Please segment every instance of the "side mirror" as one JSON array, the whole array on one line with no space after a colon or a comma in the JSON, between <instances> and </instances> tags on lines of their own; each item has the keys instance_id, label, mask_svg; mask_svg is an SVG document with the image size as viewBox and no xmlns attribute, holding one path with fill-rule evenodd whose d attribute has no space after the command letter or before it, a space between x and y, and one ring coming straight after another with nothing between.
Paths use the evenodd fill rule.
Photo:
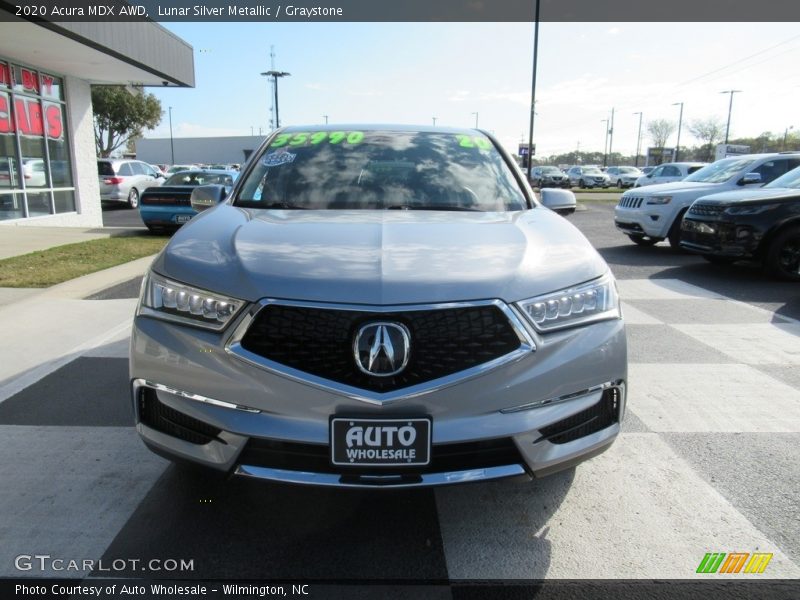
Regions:
<instances>
[{"instance_id":1,"label":"side mirror","mask_svg":"<svg viewBox=\"0 0 800 600\"><path fill-rule=\"evenodd\" d=\"M227 191L224 185L211 184L197 187L192 191L190 200L192 208L197 212L201 212L218 204L224 200L227 194Z\"/></svg>"},{"instance_id":2,"label":"side mirror","mask_svg":"<svg viewBox=\"0 0 800 600\"><path fill-rule=\"evenodd\" d=\"M751 172L746 174L738 181L739 185L744 185L757 183L761 183L761 177L760 173L756 172Z\"/></svg>"},{"instance_id":3,"label":"side mirror","mask_svg":"<svg viewBox=\"0 0 800 600\"><path fill-rule=\"evenodd\" d=\"M541 197L541 201L544 206L562 215L570 214L574 212L577 204L575 195L571 190L552 188L546 188L540 191Z\"/></svg>"}]
</instances>

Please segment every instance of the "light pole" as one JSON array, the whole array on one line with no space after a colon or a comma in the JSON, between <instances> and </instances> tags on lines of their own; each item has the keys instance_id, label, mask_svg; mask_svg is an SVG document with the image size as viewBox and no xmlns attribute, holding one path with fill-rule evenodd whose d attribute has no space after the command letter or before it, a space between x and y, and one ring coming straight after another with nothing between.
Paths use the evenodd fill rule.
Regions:
<instances>
[{"instance_id":1,"label":"light pole","mask_svg":"<svg viewBox=\"0 0 800 600\"><path fill-rule=\"evenodd\" d=\"M327 115L322 115L325 120L325 124L327 125L328 124L328 120L329 116Z\"/></svg>"},{"instance_id":2,"label":"light pole","mask_svg":"<svg viewBox=\"0 0 800 600\"><path fill-rule=\"evenodd\" d=\"M607 161L608 136L608 126L609 120L605 119L600 121L604 123L604 142L603 161L603 165L605 168Z\"/></svg>"},{"instance_id":3,"label":"light pole","mask_svg":"<svg viewBox=\"0 0 800 600\"><path fill-rule=\"evenodd\" d=\"M172 127L172 108L173 107L169 106L169 117L170 137L171 159L171 164L173 165L175 164L174 151L173 130Z\"/></svg>"},{"instance_id":4,"label":"light pole","mask_svg":"<svg viewBox=\"0 0 800 600\"><path fill-rule=\"evenodd\" d=\"M527 154L528 158L527 175L529 182L531 178L533 144L534 120L535 114L536 92L538 53L538 39L540 15L540 0L536 0L535 5L534 45L533 50L532 80L531 97L529 134L528 143L528 150Z\"/></svg>"},{"instance_id":5,"label":"light pole","mask_svg":"<svg viewBox=\"0 0 800 600\"><path fill-rule=\"evenodd\" d=\"M639 115L639 124L637 138L636 153L635 162L635 166L638 167L638 163L639 159L641 144L641 132L642 120L643 112L635 112L634 115Z\"/></svg>"},{"instance_id":6,"label":"light pole","mask_svg":"<svg viewBox=\"0 0 800 600\"><path fill-rule=\"evenodd\" d=\"M278 78L286 77L291 75L290 73L281 71L270 70L270 71L261 73L262 76L271 77L273 78L274 86L275 117L275 129L280 127L279 115L278 98Z\"/></svg>"},{"instance_id":7,"label":"light pole","mask_svg":"<svg viewBox=\"0 0 800 600\"><path fill-rule=\"evenodd\" d=\"M611 115L608 134L609 134L608 154L610 158L612 154L613 137L614 119L615 109L612 107Z\"/></svg>"},{"instance_id":8,"label":"light pole","mask_svg":"<svg viewBox=\"0 0 800 600\"><path fill-rule=\"evenodd\" d=\"M680 138L682 123L683 102L672 103L673 106L680 105L679 122L676 145L675 158L676 163L679 159L680 145Z\"/></svg>"},{"instance_id":9,"label":"light pole","mask_svg":"<svg viewBox=\"0 0 800 600\"><path fill-rule=\"evenodd\" d=\"M734 89L720 92L722 94L730 94L729 108L726 129L725 139L724 143L726 144L728 143L732 106L733 94L742 92L739 90L732 90Z\"/></svg>"},{"instance_id":10,"label":"light pole","mask_svg":"<svg viewBox=\"0 0 800 600\"><path fill-rule=\"evenodd\" d=\"M782 150L786 150L787 139L789 130L793 130L794 126L788 126L785 130L783 141Z\"/></svg>"},{"instance_id":11,"label":"light pole","mask_svg":"<svg viewBox=\"0 0 800 600\"><path fill-rule=\"evenodd\" d=\"M432 117L433 126L435 127L436 125L437 117Z\"/></svg>"},{"instance_id":12,"label":"light pole","mask_svg":"<svg viewBox=\"0 0 800 600\"><path fill-rule=\"evenodd\" d=\"M479 128L478 127L478 117L479 113L477 112L470 113L474 115L475 115L475 129Z\"/></svg>"}]
</instances>

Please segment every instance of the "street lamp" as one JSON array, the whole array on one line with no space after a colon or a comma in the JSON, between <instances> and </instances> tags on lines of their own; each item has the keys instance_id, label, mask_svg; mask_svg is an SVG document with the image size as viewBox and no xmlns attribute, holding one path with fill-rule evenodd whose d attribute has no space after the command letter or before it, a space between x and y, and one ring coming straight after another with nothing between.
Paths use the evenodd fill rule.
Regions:
<instances>
[{"instance_id":1,"label":"street lamp","mask_svg":"<svg viewBox=\"0 0 800 600\"><path fill-rule=\"evenodd\" d=\"M327 115L322 115L325 120L325 124L327 125L328 124L328 120L329 116Z\"/></svg>"},{"instance_id":2,"label":"street lamp","mask_svg":"<svg viewBox=\"0 0 800 600\"><path fill-rule=\"evenodd\" d=\"M639 115L639 125L637 137L636 153L635 162L635 166L638 167L638 162L640 153L641 143L641 132L642 120L643 112L635 112L634 115Z\"/></svg>"},{"instance_id":3,"label":"street lamp","mask_svg":"<svg viewBox=\"0 0 800 600\"><path fill-rule=\"evenodd\" d=\"M679 122L676 147L675 158L676 163L679 159L680 143L680 138L682 123L683 102L672 103L673 106L680 105Z\"/></svg>"},{"instance_id":4,"label":"street lamp","mask_svg":"<svg viewBox=\"0 0 800 600\"><path fill-rule=\"evenodd\" d=\"M174 151L173 130L172 127L172 108L173 107L169 106L169 117L170 137L171 159L171 164L173 165L175 164Z\"/></svg>"},{"instance_id":5,"label":"street lamp","mask_svg":"<svg viewBox=\"0 0 800 600\"><path fill-rule=\"evenodd\" d=\"M538 54L538 39L540 15L540 0L536 0L535 5L535 18L534 39L533 52L532 81L531 96L529 133L527 155L528 159L527 168L527 178L530 182L532 169L533 140L536 94Z\"/></svg>"},{"instance_id":6,"label":"street lamp","mask_svg":"<svg viewBox=\"0 0 800 600\"><path fill-rule=\"evenodd\" d=\"M475 116L475 129L479 128L478 127L478 112L474 112L470 114L476 115Z\"/></svg>"},{"instance_id":7,"label":"street lamp","mask_svg":"<svg viewBox=\"0 0 800 600\"><path fill-rule=\"evenodd\" d=\"M785 152L786 148L788 132L794 128L794 126L788 126L785 130L782 148Z\"/></svg>"},{"instance_id":8,"label":"street lamp","mask_svg":"<svg viewBox=\"0 0 800 600\"><path fill-rule=\"evenodd\" d=\"M432 117L433 126L435 127L436 125L437 117Z\"/></svg>"},{"instance_id":9,"label":"street lamp","mask_svg":"<svg viewBox=\"0 0 800 600\"><path fill-rule=\"evenodd\" d=\"M732 106L733 94L742 92L739 90L732 90L734 89L720 92L722 94L730 94L730 98L728 116L726 128L725 141L724 143L727 144L729 137L729 131L731 116Z\"/></svg>"},{"instance_id":10,"label":"street lamp","mask_svg":"<svg viewBox=\"0 0 800 600\"><path fill-rule=\"evenodd\" d=\"M286 72L272 70L270 71L261 73L262 76L271 77L273 78L274 86L275 119L275 129L280 127L279 115L278 100L278 78L286 77L291 75L290 73Z\"/></svg>"},{"instance_id":11,"label":"street lamp","mask_svg":"<svg viewBox=\"0 0 800 600\"><path fill-rule=\"evenodd\" d=\"M608 137L608 126L609 120L605 119L600 121L604 123L604 140L603 163L603 167L607 166L607 159Z\"/></svg>"}]
</instances>

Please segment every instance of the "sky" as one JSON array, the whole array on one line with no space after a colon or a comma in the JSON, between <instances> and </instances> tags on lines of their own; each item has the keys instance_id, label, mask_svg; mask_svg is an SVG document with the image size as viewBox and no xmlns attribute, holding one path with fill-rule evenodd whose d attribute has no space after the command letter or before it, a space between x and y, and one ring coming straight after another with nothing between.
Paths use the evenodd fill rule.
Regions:
<instances>
[{"instance_id":1,"label":"sky","mask_svg":"<svg viewBox=\"0 0 800 600\"><path fill-rule=\"evenodd\" d=\"M272 95L263 72L271 69L270 49L274 46L276 70L292 73L279 81L279 113L282 126L323 123L326 114L330 124L367 122L421 124L466 127L478 126L493 133L512 153L528 135L534 28L530 23L161 23L194 47L196 88L149 88L161 101L165 114L162 124L145 137L169 137L167 109L171 105L174 137L248 135L268 132ZM782 134L790 125L800 129L800 29L793 23L541 23L539 33L534 141L538 157L575 150L602 151L605 143L605 123L614 107L613 151L635 153L640 111L643 115L642 148L651 144L645 129L649 120L666 119L678 123L680 107L673 104L683 102L682 147L697 143L686 128L693 120L714 117L727 122L730 95L719 92L735 88L729 137L756 136L765 131Z\"/></svg>"}]
</instances>

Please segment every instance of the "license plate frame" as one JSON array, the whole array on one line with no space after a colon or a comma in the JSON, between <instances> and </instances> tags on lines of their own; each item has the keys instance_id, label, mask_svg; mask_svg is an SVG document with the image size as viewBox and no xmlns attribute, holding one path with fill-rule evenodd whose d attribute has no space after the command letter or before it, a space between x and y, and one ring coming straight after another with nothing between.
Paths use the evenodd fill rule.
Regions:
<instances>
[{"instance_id":1,"label":"license plate frame","mask_svg":"<svg viewBox=\"0 0 800 600\"><path fill-rule=\"evenodd\" d=\"M432 419L429 417L390 418L331 417L329 425L331 463L336 466L357 467L418 467L430 464L431 454ZM414 438L408 445L402 441L408 439L408 426L414 431ZM365 451L358 457L348 456L348 450ZM348 433L354 430L350 435L352 446L348 448ZM397 450L401 453L391 457ZM375 454L370 459L369 453ZM371 437L369 444L366 439Z\"/></svg>"}]
</instances>

